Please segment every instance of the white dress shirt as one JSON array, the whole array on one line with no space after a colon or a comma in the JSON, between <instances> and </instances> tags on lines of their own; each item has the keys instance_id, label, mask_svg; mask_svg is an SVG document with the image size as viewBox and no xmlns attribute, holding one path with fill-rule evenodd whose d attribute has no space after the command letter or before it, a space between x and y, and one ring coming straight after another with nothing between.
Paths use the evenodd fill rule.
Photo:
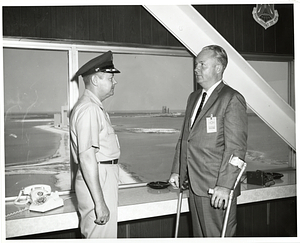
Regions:
<instances>
[{"instance_id":1,"label":"white dress shirt","mask_svg":"<svg viewBox=\"0 0 300 243\"><path fill-rule=\"evenodd\" d=\"M208 93L207 94L202 107L203 108L206 103L206 101L207 101L214 90L222 81L221 79L220 81L219 81L212 86L206 91L207 90L203 89L201 94L197 102L192 115L191 118L191 126L193 125L197 111L200 105L202 97L204 92Z\"/></svg>"}]
</instances>

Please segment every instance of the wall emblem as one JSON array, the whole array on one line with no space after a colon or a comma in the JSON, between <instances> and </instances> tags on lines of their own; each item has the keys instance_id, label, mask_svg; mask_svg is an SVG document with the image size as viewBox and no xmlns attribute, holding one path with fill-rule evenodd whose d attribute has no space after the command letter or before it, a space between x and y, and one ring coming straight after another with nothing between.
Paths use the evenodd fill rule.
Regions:
<instances>
[{"instance_id":1,"label":"wall emblem","mask_svg":"<svg viewBox=\"0 0 300 243\"><path fill-rule=\"evenodd\" d=\"M266 29L273 25L277 23L279 15L278 16L278 11L274 9L274 4L256 4L256 7L254 7L252 13L253 17L255 20L257 22Z\"/></svg>"}]
</instances>

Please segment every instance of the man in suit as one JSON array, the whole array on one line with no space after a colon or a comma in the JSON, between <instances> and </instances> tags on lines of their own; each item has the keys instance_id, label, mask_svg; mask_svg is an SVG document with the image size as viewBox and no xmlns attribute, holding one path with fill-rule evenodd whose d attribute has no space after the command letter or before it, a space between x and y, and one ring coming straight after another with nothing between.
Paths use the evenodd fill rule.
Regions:
<instances>
[{"instance_id":1,"label":"man in suit","mask_svg":"<svg viewBox=\"0 0 300 243\"><path fill-rule=\"evenodd\" d=\"M176 148L171 175L169 181L174 188L182 188L187 178L189 187L189 205L192 218L193 228L193 233L195 237L220 237L226 208L228 204L229 196L230 192L234 185L240 171L239 166L234 161L244 160L246 152L247 142L247 122L246 103L244 98L240 93L223 83L223 74L228 62L227 54L222 47L216 45L212 45L203 48L196 58L195 63L195 71L196 81L202 88L190 94L187 104L183 126ZM234 236L236 232L236 200L239 190L234 194L227 227L226 236ZM213 189L213 194L208 193L209 188ZM196 114L199 109L200 113Z\"/></svg>"}]
</instances>

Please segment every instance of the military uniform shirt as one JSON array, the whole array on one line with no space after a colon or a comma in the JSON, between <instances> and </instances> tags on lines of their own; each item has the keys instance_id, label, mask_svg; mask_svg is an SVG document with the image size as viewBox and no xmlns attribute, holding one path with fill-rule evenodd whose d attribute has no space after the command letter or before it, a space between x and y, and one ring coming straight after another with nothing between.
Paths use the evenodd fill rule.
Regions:
<instances>
[{"instance_id":1,"label":"military uniform shirt","mask_svg":"<svg viewBox=\"0 0 300 243\"><path fill-rule=\"evenodd\" d=\"M70 128L71 151L74 159L74 162L78 164L79 154L87 150L93 146L96 150L96 156L97 162L102 161L117 159L120 157L120 148L117 136L114 131L112 126L108 115L104 109L102 104L100 100L89 90L85 90L84 93L75 106L72 113Z\"/></svg>"}]
</instances>

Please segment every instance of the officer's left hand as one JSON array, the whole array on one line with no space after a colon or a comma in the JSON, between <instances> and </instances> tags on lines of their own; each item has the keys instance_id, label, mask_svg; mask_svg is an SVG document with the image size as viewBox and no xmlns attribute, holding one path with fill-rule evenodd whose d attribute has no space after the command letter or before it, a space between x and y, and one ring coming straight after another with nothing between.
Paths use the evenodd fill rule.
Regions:
<instances>
[{"instance_id":1,"label":"officer's left hand","mask_svg":"<svg viewBox=\"0 0 300 243\"><path fill-rule=\"evenodd\" d=\"M216 186L213 191L214 191L211 197L211 203L212 207L217 208L221 208L223 204L223 209L226 209L228 205L229 198L230 192L231 190L227 188L218 186Z\"/></svg>"}]
</instances>

